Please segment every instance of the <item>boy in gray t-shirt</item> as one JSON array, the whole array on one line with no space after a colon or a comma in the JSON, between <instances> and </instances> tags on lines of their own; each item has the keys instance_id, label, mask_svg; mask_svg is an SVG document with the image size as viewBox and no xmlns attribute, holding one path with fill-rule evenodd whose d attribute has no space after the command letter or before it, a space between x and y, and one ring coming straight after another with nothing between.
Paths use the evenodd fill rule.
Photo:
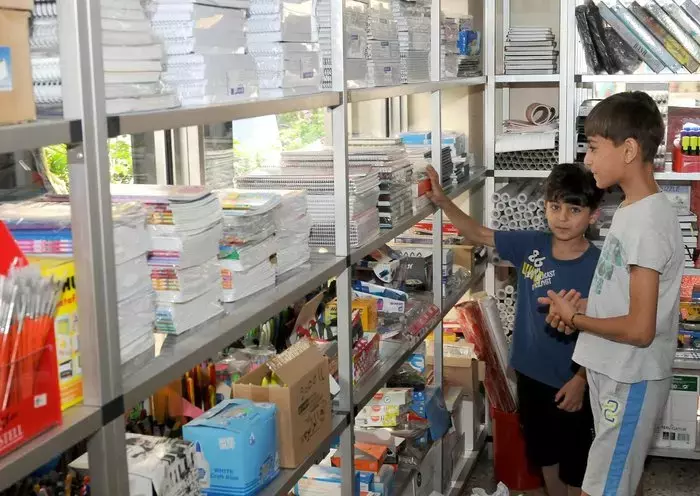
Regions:
<instances>
[{"instance_id":1,"label":"boy in gray t-shirt","mask_svg":"<svg viewBox=\"0 0 700 496\"><path fill-rule=\"evenodd\" d=\"M675 210L654 180L652 162L664 134L664 124L655 102L644 92L626 92L611 96L597 105L586 119L585 131L589 141L585 162L591 169L600 189L618 185L624 191L625 199L615 214L598 263L585 309L571 305L572 291L567 296L550 292L545 302L550 304L549 323L563 332L581 331L572 360L586 368L596 431L596 436L590 451L582 490L589 496L632 496L639 488L645 459L670 390L678 324L680 287L684 264L684 248Z\"/></svg>"}]
</instances>

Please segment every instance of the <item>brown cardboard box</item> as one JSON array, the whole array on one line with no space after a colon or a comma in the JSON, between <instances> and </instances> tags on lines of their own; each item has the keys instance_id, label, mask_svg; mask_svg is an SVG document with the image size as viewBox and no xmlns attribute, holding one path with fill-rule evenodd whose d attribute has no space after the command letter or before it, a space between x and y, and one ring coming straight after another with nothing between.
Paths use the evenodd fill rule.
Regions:
<instances>
[{"instance_id":1,"label":"brown cardboard box","mask_svg":"<svg viewBox=\"0 0 700 496\"><path fill-rule=\"evenodd\" d=\"M0 124L11 124L36 119L36 114L34 102L29 44L29 11L12 10L0 8ZM27 2L0 0L0 5L22 5Z\"/></svg>"},{"instance_id":2,"label":"brown cardboard box","mask_svg":"<svg viewBox=\"0 0 700 496\"><path fill-rule=\"evenodd\" d=\"M485 366L484 362L470 359L465 357L451 356L443 355L443 383L444 387L451 386L457 386L462 388L465 393L473 392L478 389L478 383L484 380L485 374ZM426 346L426 366L431 369L434 363L433 346ZM465 343L466 347L473 346ZM450 345L455 345L455 343L450 343Z\"/></svg>"},{"instance_id":3,"label":"brown cardboard box","mask_svg":"<svg viewBox=\"0 0 700 496\"><path fill-rule=\"evenodd\" d=\"M278 448L281 468L295 468L313 452L330 433L332 428L332 412L329 385L329 370L328 359L313 344L297 354L291 348L277 358L283 358L287 352L292 352L295 356L280 366L263 365L243 377L233 385L233 398L244 398L260 402L270 402L277 405ZM284 386L261 386L263 378L274 369Z\"/></svg>"},{"instance_id":4,"label":"brown cardboard box","mask_svg":"<svg viewBox=\"0 0 700 496\"><path fill-rule=\"evenodd\" d=\"M0 9L6 9L19 10L32 11L34 3L33 0L0 0Z\"/></svg>"}]
</instances>

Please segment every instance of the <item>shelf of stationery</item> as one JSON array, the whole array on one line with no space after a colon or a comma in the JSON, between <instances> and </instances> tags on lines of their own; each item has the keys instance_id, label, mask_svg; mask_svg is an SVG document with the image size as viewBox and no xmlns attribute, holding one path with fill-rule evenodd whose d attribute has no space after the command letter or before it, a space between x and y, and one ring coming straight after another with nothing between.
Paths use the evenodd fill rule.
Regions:
<instances>
[{"instance_id":1,"label":"shelf of stationery","mask_svg":"<svg viewBox=\"0 0 700 496\"><path fill-rule=\"evenodd\" d=\"M538 83L559 83L560 79L560 74L504 74L502 75L496 75L495 80L496 84L504 84L508 83L515 84Z\"/></svg>"},{"instance_id":2,"label":"shelf of stationery","mask_svg":"<svg viewBox=\"0 0 700 496\"><path fill-rule=\"evenodd\" d=\"M138 112L108 117L107 131L110 138L126 134L137 134L151 131L221 123L236 120L325 107L336 107L342 103L342 93L334 90L314 93L290 96L280 98L252 100L197 107L186 107L146 112ZM57 120L42 120L18 125L0 126L0 153L6 153L37 148L54 144L75 143L82 141L82 124L80 120ZM430 92L452 88L485 85L487 76L464 78L452 78L437 82L416 83L382 87L353 89L348 90L348 102L357 102Z\"/></svg>"},{"instance_id":3,"label":"shelf of stationery","mask_svg":"<svg viewBox=\"0 0 700 496\"><path fill-rule=\"evenodd\" d=\"M356 410L359 411L387 381L444 318L451 309L459 302L466 292L473 288L483 277L485 273L485 264L476 268L472 275L463 286L457 289L448 297L443 299L443 309L440 315L436 315L426 328L425 332L414 341L406 342L399 342L383 341L380 350L380 359L376 367L356 386L353 398Z\"/></svg>"},{"instance_id":4,"label":"shelf of stationery","mask_svg":"<svg viewBox=\"0 0 700 496\"><path fill-rule=\"evenodd\" d=\"M293 489L298 480L306 473L309 468L320 460L328 451L334 439L340 436L341 432L348 424L348 419L347 415L341 415L337 414L333 416L333 427L327 438L318 446L316 450L294 469L282 469L277 477L265 488L260 492L260 496L274 496L286 494Z\"/></svg>"},{"instance_id":5,"label":"shelf of stationery","mask_svg":"<svg viewBox=\"0 0 700 496\"><path fill-rule=\"evenodd\" d=\"M605 74L597 75L588 75L584 74L575 76L575 81L583 83L637 83L641 84L646 83L663 83L686 82L693 82L700 83L700 74L680 74L666 73L664 74L619 74L609 75Z\"/></svg>"},{"instance_id":6,"label":"shelf of stationery","mask_svg":"<svg viewBox=\"0 0 700 496\"><path fill-rule=\"evenodd\" d=\"M548 177L551 171L547 170L494 170L494 178L529 178L534 179L539 178L543 179ZM678 182L700 180L700 173L687 173L665 172L656 172L655 175L656 180L661 181L680 181Z\"/></svg>"},{"instance_id":7,"label":"shelf of stationery","mask_svg":"<svg viewBox=\"0 0 700 496\"><path fill-rule=\"evenodd\" d=\"M420 93L425 93L457 87L462 87L484 85L486 82L486 76L476 76L478 77L458 78L453 78L444 80L437 82L429 82L406 84L394 86L351 89L348 90L348 102L352 103L372 100L389 98Z\"/></svg>"},{"instance_id":8,"label":"shelf of stationery","mask_svg":"<svg viewBox=\"0 0 700 496\"><path fill-rule=\"evenodd\" d=\"M97 432L102 426L102 413L100 408L78 405L64 411L62 424L42 434L13 451L0 458L0 492L10 486L16 481L29 474L52 459L57 454L63 452Z\"/></svg>"},{"instance_id":9,"label":"shelf of stationery","mask_svg":"<svg viewBox=\"0 0 700 496\"><path fill-rule=\"evenodd\" d=\"M222 349L243 336L252 328L276 314L289 305L298 300L345 269L346 258L327 255L313 255L309 269L297 269L276 285L234 303L224 304L225 313L179 336L168 336L156 352L157 356L149 360L145 365L131 371L128 367L124 370L124 399L127 409L139 402L181 375L195 363L201 362L215 355Z\"/></svg>"},{"instance_id":10,"label":"shelf of stationery","mask_svg":"<svg viewBox=\"0 0 700 496\"><path fill-rule=\"evenodd\" d=\"M430 205L399 224L392 229L381 233L376 239L352 251L350 257L350 264L356 263L375 250L410 228L436 211L435 207ZM453 200L462 194L478 187L485 181L486 173L486 168L479 168L471 172L468 180L451 188L448 192L448 196Z\"/></svg>"}]
</instances>

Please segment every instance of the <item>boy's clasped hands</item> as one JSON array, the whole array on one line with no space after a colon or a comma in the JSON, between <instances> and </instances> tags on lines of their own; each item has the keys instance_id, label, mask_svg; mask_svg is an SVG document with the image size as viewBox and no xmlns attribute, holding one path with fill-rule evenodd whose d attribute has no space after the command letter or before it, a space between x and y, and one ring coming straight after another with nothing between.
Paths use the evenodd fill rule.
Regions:
<instances>
[{"instance_id":1,"label":"boy's clasped hands","mask_svg":"<svg viewBox=\"0 0 700 496\"><path fill-rule=\"evenodd\" d=\"M582 294L575 290L562 290L558 293L550 290L547 297L542 297L538 299L538 304L549 306L549 311L545 321L552 327L568 335L578 331L572 323L574 316L578 314L585 314L586 308L587 300L582 298Z\"/></svg>"}]
</instances>

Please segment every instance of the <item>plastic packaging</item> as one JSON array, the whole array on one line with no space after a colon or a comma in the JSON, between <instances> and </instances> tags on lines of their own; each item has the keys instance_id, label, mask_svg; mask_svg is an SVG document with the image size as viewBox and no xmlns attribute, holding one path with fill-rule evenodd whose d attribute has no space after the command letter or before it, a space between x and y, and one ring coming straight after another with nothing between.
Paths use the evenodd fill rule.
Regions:
<instances>
[{"instance_id":1,"label":"plastic packaging","mask_svg":"<svg viewBox=\"0 0 700 496\"><path fill-rule=\"evenodd\" d=\"M592 41L595 47L598 59L605 71L609 74L614 74L620 69L615 62L615 60L612 56L611 52L614 47L608 46L602 19L599 9L593 2L589 2L585 5L586 9L586 16Z\"/></svg>"}]
</instances>

